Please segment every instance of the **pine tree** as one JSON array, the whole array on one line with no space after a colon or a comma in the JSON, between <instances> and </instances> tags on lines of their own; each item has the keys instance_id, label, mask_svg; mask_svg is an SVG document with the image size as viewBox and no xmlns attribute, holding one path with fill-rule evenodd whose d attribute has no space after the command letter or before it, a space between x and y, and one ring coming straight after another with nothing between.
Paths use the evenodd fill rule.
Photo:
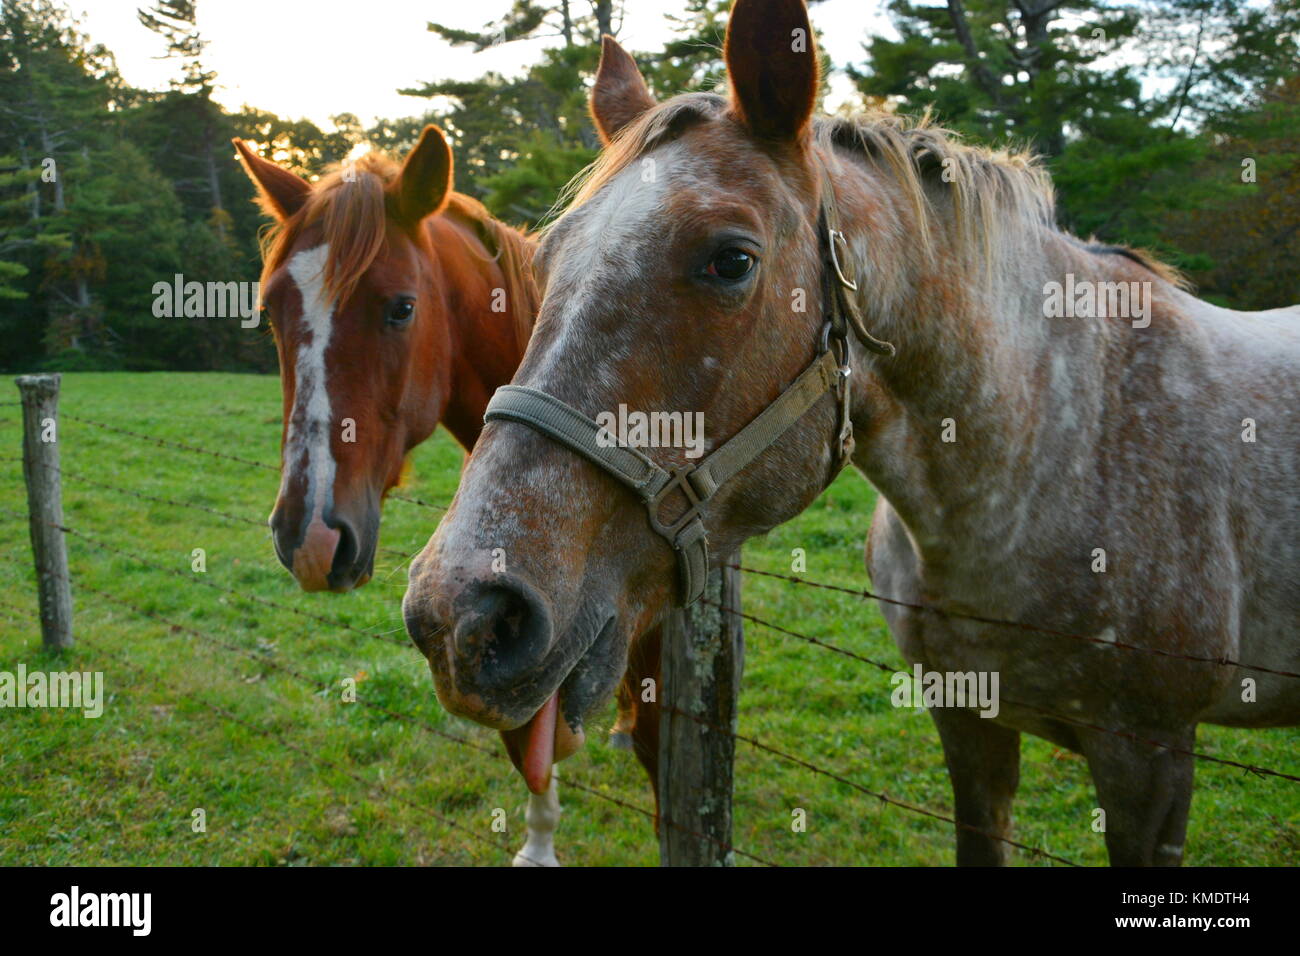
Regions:
<instances>
[{"instance_id":1,"label":"pine tree","mask_svg":"<svg viewBox=\"0 0 1300 956\"><path fill-rule=\"evenodd\" d=\"M1205 202L1210 185L1187 180L1211 143L1200 132L1217 117L1229 115L1253 91L1296 71L1300 0L1275 0L1265 7L1242 0L949 0L942 4L892 0L889 9L900 38L875 38L864 44L869 63L850 71L863 94L883 107L908 112L933 111L941 122L982 142L1027 144L1048 158L1057 185L1060 223L1079 234L1152 247L1185 267L1199 265L1198 253L1169 245L1156 225L1167 212Z\"/></svg>"},{"instance_id":2,"label":"pine tree","mask_svg":"<svg viewBox=\"0 0 1300 956\"><path fill-rule=\"evenodd\" d=\"M505 16L477 31L458 30L431 22L429 30L450 43L480 51L499 44L549 36L561 38L562 44L547 49L522 78L509 78L490 73L472 81L437 81L401 91L411 95L448 97L455 105L439 120L453 139L458 187L478 195L495 214L536 225L547 220L564 185L598 154L600 142L588 114L589 85L599 63L601 35L616 35L622 24L623 4L605 0L543 4L530 0L518 0ZM721 49L729 0L688 0L682 16L669 18L680 35L660 54L636 55L652 91L663 99L685 90L713 89L723 74Z\"/></svg>"},{"instance_id":3,"label":"pine tree","mask_svg":"<svg viewBox=\"0 0 1300 956\"><path fill-rule=\"evenodd\" d=\"M0 255L6 293L4 361L39 354L57 327L79 348L95 334L102 304L94 296L96 267L78 232L80 186L86 179L92 153L102 150L113 135L113 116L108 111L123 90L110 54L89 42L63 8L46 0L13 0L0 9L0 139L11 149L0 174Z\"/></svg>"},{"instance_id":4,"label":"pine tree","mask_svg":"<svg viewBox=\"0 0 1300 956\"><path fill-rule=\"evenodd\" d=\"M223 167L228 176L231 164L218 162L218 150L226 153L231 131L222 110L212 97L216 73L205 68L202 61L206 43L197 27L197 0L156 0L153 7L136 11L140 23L164 39L166 52L160 58L181 60L181 75L171 81L171 91L155 100L156 117L152 128L167 131L161 143L154 142L153 158L161 166L166 156L170 161L173 182L182 196L201 196L204 203L203 215L224 246L229 241L230 219L224 200Z\"/></svg>"},{"instance_id":5,"label":"pine tree","mask_svg":"<svg viewBox=\"0 0 1300 956\"><path fill-rule=\"evenodd\" d=\"M592 0L581 13L573 0L546 5L527 0L518 0L505 16L477 31L463 31L430 22L429 30L448 42L480 51L501 44L550 36L563 39L561 45L548 48L522 78L508 78L491 72L474 81L435 81L400 91L409 95L450 98L454 106L438 119L453 141L458 187L483 199L492 211L511 220L537 224L545 219L563 185L596 156L600 144L587 114L585 78L592 76L599 61L600 35L620 30L622 5L609 0Z\"/></svg>"}]
</instances>

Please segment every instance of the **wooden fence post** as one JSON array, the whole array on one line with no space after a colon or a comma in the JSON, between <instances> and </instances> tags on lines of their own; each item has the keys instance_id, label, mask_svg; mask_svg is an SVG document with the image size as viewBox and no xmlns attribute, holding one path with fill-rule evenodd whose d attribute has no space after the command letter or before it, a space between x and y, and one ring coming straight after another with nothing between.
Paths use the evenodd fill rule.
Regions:
<instances>
[{"instance_id":1,"label":"wooden fence post","mask_svg":"<svg viewBox=\"0 0 1300 956\"><path fill-rule=\"evenodd\" d=\"M65 536L58 526L63 525L57 425L57 411L60 374L19 376L16 380L23 406L23 470L27 489L30 533L38 580L39 604L43 643L50 650L69 648L73 645L72 617L73 613Z\"/></svg>"},{"instance_id":2,"label":"wooden fence post","mask_svg":"<svg viewBox=\"0 0 1300 956\"><path fill-rule=\"evenodd\" d=\"M659 831L661 866L731 866L733 767L738 695L743 665L743 620L722 608L740 611L740 572L725 565L739 564L737 553L710 572L703 599L688 610L672 610L663 627L661 659L659 768Z\"/></svg>"}]
</instances>

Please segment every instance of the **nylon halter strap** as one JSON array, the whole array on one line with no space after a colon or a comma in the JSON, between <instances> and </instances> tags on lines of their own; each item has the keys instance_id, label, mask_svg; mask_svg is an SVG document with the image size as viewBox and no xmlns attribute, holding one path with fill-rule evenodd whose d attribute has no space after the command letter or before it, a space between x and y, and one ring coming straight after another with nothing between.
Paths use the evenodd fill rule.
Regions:
<instances>
[{"instance_id":1,"label":"nylon halter strap","mask_svg":"<svg viewBox=\"0 0 1300 956\"><path fill-rule=\"evenodd\" d=\"M524 386L503 385L494 394L485 412L484 423L499 420L521 423L593 462L634 492L646 506L650 527L669 542L676 554L679 573L678 606L690 606L703 595L708 571L708 545L702 509L718 489L776 442L796 422L829 391L837 395L839 427L835 443L838 462L847 458L853 449L852 424L849 415L849 352L847 336L850 327L865 347L880 354L893 355L894 347L871 336L850 293L857 290L856 282L845 273L840 255L847 252L847 241L838 226L830 177L823 165L821 214L818 228L822 257L823 306L825 317L814 361L769 405L747 425L700 462L685 467L665 469L634 448L617 444L614 436L583 413L547 393ZM676 491L684 497L687 507L674 518L661 518L665 500Z\"/></svg>"}]
</instances>

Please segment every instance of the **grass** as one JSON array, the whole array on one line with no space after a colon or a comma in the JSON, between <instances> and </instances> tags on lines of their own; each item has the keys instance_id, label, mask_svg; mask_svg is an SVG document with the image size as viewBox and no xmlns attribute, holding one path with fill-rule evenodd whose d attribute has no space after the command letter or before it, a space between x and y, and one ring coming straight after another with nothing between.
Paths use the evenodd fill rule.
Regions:
<instances>
[{"instance_id":1,"label":"grass","mask_svg":"<svg viewBox=\"0 0 1300 956\"><path fill-rule=\"evenodd\" d=\"M406 558L426 543L441 512L400 501L388 502L374 581L351 595L306 595L278 565L263 520L276 496L276 472L154 445L65 418L60 435L66 522L93 539L145 558L149 565L69 537L79 645L56 658L41 651L26 521L20 455L19 409L0 406L0 517L0 669L104 671L106 703L98 720L59 709L0 709L0 864L256 864L275 865L506 864L522 842L524 790L492 732L449 716L437 705L423 660L406 641L399 614ZM936 732L925 713L891 708L888 674L751 623L739 731L892 797L950 814L951 798ZM735 844L761 857L787 864L950 865L954 855L950 825L899 809L742 743L736 761ZM276 463L280 428L278 382L268 376L161 374L65 374L61 409L75 415L269 464ZM1300 858L1300 785L1200 762L1185 861L1193 865L1284 864ZM604 745L613 705L588 728L589 745L561 768L564 814L556 845L565 864L654 865L658 846L647 817L569 786L567 779L648 810L653 805L642 771L630 755ZM1104 865L1102 837L1091 829L1095 795L1082 758L1025 736L1016 816L1018 840L1081 863ZM863 587L862 546L875 493L859 475L845 473L804 515L745 548L746 565L787 573L793 548L805 548L809 579ZM882 662L902 663L875 606L854 597L747 575L743 589L746 612ZM1202 726L1197 749L1208 754L1295 772L1300 730L1243 731ZM463 454L443 432L415 452L408 493L431 503L451 500ZM110 491L101 484L230 513L251 523ZM410 715L426 726L484 748L479 751L383 713L381 708ZM364 705L342 702L342 681L350 676ZM206 573L190 570L195 548L205 549ZM796 807L807 813L807 831L791 832ZM206 831L192 829L197 809L205 811ZM503 810L507 833L492 829ZM188 628L241 650L217 646Z\"/></svg>"}]
</instances>

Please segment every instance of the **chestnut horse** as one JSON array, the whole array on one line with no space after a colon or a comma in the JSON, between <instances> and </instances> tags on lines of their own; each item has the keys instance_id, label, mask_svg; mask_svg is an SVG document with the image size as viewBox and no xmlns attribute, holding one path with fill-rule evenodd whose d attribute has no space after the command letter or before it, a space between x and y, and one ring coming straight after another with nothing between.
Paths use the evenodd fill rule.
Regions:
<instances>
[{"instance_id":1,"label":"chestnut horse","mask_svg":"<svg viewBox=\"0 0 1300 956\"><path fill-rule=\"evenodd\" d=\"M532 238L492 218L482 204L452 189L451 153L441 131L430 125L402 166L374 152L312 184L262 157L240 140L233 141L274 227L265 245L261 292L280 358L284 415L281 488L270 520L278 557L305 590L345 591L365 584L372 572L383 498L399 481L406 455L442 422L467 451L475 445L489 395L514 374L535 319L539 299L531 278ZM555 788L547 781L529 798L527 843L516 863L555 862L552 840L559 809ZM631 702L624 706L615 742L651 754L643 737L657 732L657 714L652 712L635 727Z\"/></svg>"},{"instance_id":2,"label":"chestnut horse","mask_svg":"<svg viewBox=\"0 0 1300 956\"><path fill-rule=\"evenodd\" d=\"M679 551L632 477L638 467L653 487L695 489L670 499L679 516L699 515L712 564L807 507L850 459L879 490L867 555L875 587L900 600L1101 638L1095 643L889 605L881 609L905 657L933 672L998 674L1007 698L992 719L961 706L932 707L954 790L959 864L1003 863L1022 731L1083 753L1092 771L1112 864L1179 863L1192 791L1192 747L1198 722L1267 727L1300 723L1300 682L1219 662L1226 657L1277 670L1300 670L1300 495L1300 309L1239 313L1195 299L1167 269L1140 253L1081 242L1055 227L1050 180L1029 158L964 146L942 130L885 115L814 119L818 64L803 0L736 0L724 47L731 95L684 94L657 105L626 54L601 73L592 100L602 128L614 136L564 215L547 231L535 261L544 302L515 382L498 394L449 512L411 569L403 610L410 635L427 656L440 701L453 712L531 739L529 759L562 757L580 745L583 717L616 687L632 640L688 593ZM617 408L704 412L709 457L694 463L679 449L597 450L595 417ZM1140 302L1134 309L1046 318L1062 286L1123 282ZM513 556L509 575L493 574L486 556L498 546ZM760 414L774 411L780 424L753 441ZM1157 653L1115 648L1116 639Z\"/></svg>"},{"instance_id":3,"label":"chestnut horse","mask_svg":"<svg viewBox=\"0 0 1300 956\"><path fill-rule=\"evenodd\" d=\"M399 481L408 451L431 435L440 420L467 450L475 444L487 398L514 374L538 307L529 267L533 246L528 238L492 218L478 202L452 190L451 151L440 130L429 125L401 167L378 153L369 153L312 184L256 154L239 139L234 143L274 225L265 242L260 301L275 337L280 363L284 413L281 487L270 520L277 556L305 591L346 591L365 583L372 574L382 499Z\"/></svg>"}]
</instances>

